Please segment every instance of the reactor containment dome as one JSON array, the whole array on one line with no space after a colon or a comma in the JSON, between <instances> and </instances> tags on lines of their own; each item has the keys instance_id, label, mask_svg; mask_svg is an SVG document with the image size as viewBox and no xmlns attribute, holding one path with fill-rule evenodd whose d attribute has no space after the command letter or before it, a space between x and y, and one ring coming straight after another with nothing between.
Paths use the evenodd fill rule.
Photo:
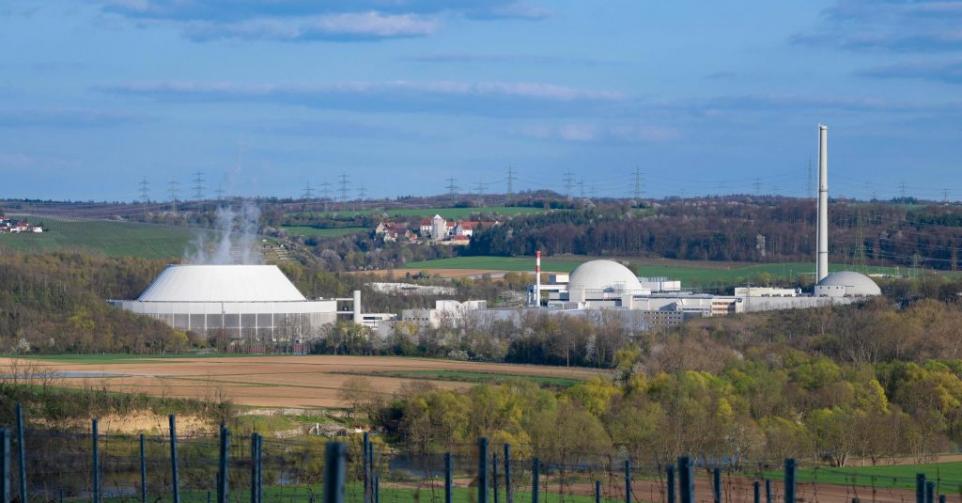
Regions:
<instances>
[{"instance_id":1,"label":"reactor containment dome","mask_svg":"<svg viewBox=\"0 0 962 503\"><path fill-rule=\"evenodd\" d=\"M136 300L112 300L108 302L128 311L161 320L174 328L208 336L218 333L237 338L258 342L294 341L303 340L325 324L336 322L337 304L335 300L307 300L276 265L171 265L166 268Z\"/></svg>"},{"instance_id":2,"label":"reactor containment dome","mask_svg":"<svg viewBox=\"0 0 962 503\"><path fill-rule=\"evenodd\" d=\"M862 297L877 296L881 295L881 291L878 285L870 278L864 274L852 271L840 271L831 273L818 282L815 288L815 296L840 297Z\"/></svg>"},{"instance_id":3,"label":"reactor containment dome","mask_svg":"<svg viewBox=\"0 0 962 503\"><path fill-rule=\"evenodd\" d=\"M609 260L591 260L580 265L571 273L568 285L569 301L574 302L584 302L590 299L600 299L608 297L619 297L625 294L641 293L644 289L636 275L629 269L620 263Z\"/></svg>"}]
</instances>

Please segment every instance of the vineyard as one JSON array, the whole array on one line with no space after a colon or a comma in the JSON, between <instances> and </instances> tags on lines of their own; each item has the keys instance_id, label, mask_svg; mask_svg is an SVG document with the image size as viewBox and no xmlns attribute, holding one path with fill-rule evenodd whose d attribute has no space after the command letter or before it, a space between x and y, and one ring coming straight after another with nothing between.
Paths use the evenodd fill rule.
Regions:
<instances>
[{"instance_id":1,"label":"vineyard","mask_svg":"<svg viewBox=\"0 0 962 503\"><path fill-rule=\"evenodd\" d=\"M721 460L684 456L668 466L630 458L617 450L606 455L570 453L560 462L483 438L472 444L451 444L440 450L402 443L388 443L377 434L366 433L336 438L335 443L321 437L294 439L267 438L260 435L235 436L223 425L218 435L178 435L176 416L170 416L167 435L131 436L100 434L98 420L92 419L89 432L69 432L27 428L18 405L16 424L0 431L1 503L29 501L152 502L305 502L399 503L416 502L447 503L482 503L747 502L870 501L875 502L930 501L960 501L962 481L957 470L940 471L939 464L913 475L911 466L880 471L801 466L794 460L745 460L733 455Z\"/></svg>"}]
</instances>

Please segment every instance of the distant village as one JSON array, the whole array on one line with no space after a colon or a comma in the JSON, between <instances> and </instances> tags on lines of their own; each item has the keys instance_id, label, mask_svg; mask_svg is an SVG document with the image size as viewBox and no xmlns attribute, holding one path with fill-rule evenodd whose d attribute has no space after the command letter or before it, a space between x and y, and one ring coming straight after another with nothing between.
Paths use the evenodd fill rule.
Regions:
<instances>
[{"instance_id":1,"label":"distant village","mask_svg":"<svg viewBox=\"0 0 962 503\"><path fill-rule=\"evenodd\" d=\"M0 215L0 234L11 233L40 233L44 232L42 225L36 225L24 220L19 220L8 218L4 215Z\"/></svg>"},{"instance_id":2,"label":"distant village","mask_svg":"<svg viewBox=\"0 0 962 503\"><path fill-rule=\"evenodd\" d=\"M417 229L412 229L407 222L399 221L387 221L379 223L375 230L375 234L385 242L405 242L409 243L430 242L440 245L459 246L464 246L468 245L475 231L499 225L501 221L477 221L465 220L449 221L439 215L433 217L422 219Z\"/></svg>"}]
</instances>

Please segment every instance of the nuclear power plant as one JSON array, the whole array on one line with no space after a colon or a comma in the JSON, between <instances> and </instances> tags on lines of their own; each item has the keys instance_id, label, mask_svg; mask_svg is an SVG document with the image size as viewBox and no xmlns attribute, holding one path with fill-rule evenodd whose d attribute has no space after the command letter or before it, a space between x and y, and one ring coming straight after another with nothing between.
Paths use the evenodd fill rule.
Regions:
<instances>
[{"instance_id":1,"label":"nuclear power plant","mask_svg":"<svg viewBox=\"0 0 962 503\"><path fill-rule=\"evenodd\" d=\"M679 282L661 278L640 278L622 264L611 260L594 260L581 264L570 275L558 274L550 275L546 284L541 283L540 251L536 257L536 281L528 289L528 305L533 308L568 311L600 309L617 309L643 311L650 325L671 325L689 318L715 316L744 312L805 308L855 303L881 294L879 287L872 279L861 273L850 271L829 273L828 190L828 126L818 125L819 177L818 183L815 273L815 285L812 292L804 293L797 289L745 287L735 288L733 295L710 295L683 291Z\"/></svg>"},{"instance_id":2,"label":"nuclear power plant","mask_svg":"<svg viewBox=\"0 0 962 503\"><path fill-rule=\"evenodd\" d=\"M353 297L309 300L291 282L276 265L172 265L167 267L136 300L108 300L110 304L128 311L160 320L174 328L206 336L224 334L232 338L264 343L273 342L301 342L317 335L319 329L325 325L335 323L340 315L358 324L374 327L378 322L391 319L393 315L362 313L361 291L354 291ZM337 307L350 305L350 309L339 310Z\"/></svg>"}]
</instances>

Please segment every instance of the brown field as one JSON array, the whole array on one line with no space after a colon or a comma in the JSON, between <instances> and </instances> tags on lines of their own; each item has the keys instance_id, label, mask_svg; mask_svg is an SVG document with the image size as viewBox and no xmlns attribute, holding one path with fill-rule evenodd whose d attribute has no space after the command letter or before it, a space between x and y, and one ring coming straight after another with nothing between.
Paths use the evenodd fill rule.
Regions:
<instances>
[{"instance_id":1,"label":"brown field","mask_svg":"<svg viewBox=\"0 0 962 503\"><path fill-rule=\"evenodd\" d=\"M156 396L191 398L211 400L228 399L239 405L292 408L339 408L347 405L338 395L347 380L358 374L365 375L377 392L388 394L396 393L405 383L426 382L442 388L468 388L472 383L416 378L401 378L376 375L391 372L449 370L531 376L586 378L604 372L593 369L467 362L414 358L316 355L312 356L257 356L202 358L170 358L100 363L65 362L37 360L20 360L17 364L21 371L29 365L32 371L52 371L65 376L57 379L57 384L76 387L104 387L116 392L141 392ZM0 369L10 369L13 362L8 358L0 358Z\"/></svg>"}]
</instances>

